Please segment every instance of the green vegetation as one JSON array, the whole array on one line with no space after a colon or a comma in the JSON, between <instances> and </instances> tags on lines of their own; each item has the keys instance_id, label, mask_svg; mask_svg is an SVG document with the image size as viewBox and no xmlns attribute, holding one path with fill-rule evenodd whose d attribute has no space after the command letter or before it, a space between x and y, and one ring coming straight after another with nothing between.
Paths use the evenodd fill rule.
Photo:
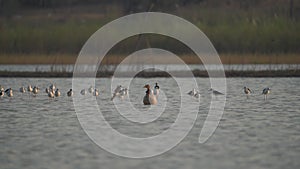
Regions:
<instances>
[{"instance_id":1,"label":"green vegetation","mask_svg":"<svg viewBox=\"0 0 300 169\"><path fill-rule=\"evenodd\" d=\"M190 21L201 29L209 38L219 53L228 55L232 54L237 55L292 55L297 57L300 50L299 46L300 36L300 15L299 17L300 2L293 0L293 11L291 14L291 6L288 1L272 0L261 1L257 0L254 1L228 0L229 4L224 2L220 3L214 0L209 1L205 0L191 1L187 4L183 4L181 0L177 0L177 5L168 8L166 3L162 5L148 1L148 3L139 5L144 6L143 11L147 11L150 5L154 6L151 11L159 11L171 13L184 18ZM105 1L101 4L86 4L80 1L67 1L75 3L70 7L65 4L58 1L48 1L53 3L45 4L41 3L33 4L40 1L32 1L31 6L23 1L18 4L16 0L9 6L19 9L12 12L5 10L0 15L0 63L3 63L4 56L46 55L76 56L87 39L97 30L105 24L121 16L126 15L126 11L136 12L135 8L129 8L127 3L121 3ZM154 35L145 35L140 42L137 36L127 39L125 43L117 45L110 53L114 55L128 54L136 50L138 42L140 49L148 46L164 48L175 53L187 55L192 53L184 45L175 40L166 37ZM0 3L0 8L4 9L4 5Z\"/></svg>"}]
</instances>

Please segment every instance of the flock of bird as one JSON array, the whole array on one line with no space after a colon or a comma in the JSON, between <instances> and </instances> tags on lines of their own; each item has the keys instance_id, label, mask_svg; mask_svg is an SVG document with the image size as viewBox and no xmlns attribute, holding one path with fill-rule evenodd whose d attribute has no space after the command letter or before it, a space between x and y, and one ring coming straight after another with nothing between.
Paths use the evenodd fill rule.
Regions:
<instances>
[{"instance_id":1,"label":"flock of bird","mask_svg":"<svg viewBox=\"0 0 300 169\"><path fill-rule=\"evenodd\" d=\"M50 85L50 86L45 89L45 93L47 93L48 97L51 98L57 97L61 96L61 93L59 89L53 84ZM33 94L33 96L36 96L39 92L40 94L40 88L36 86L32 87L30 84L26 89L24 86L20 87L19 92L24 93L28 92ZM1 85L0 87L0 97L2 97L6 94L9 97L13 97L13 92L12 88L9 88L5 90L4 89ZM92 87L88 88L88 92L93 94L93 96L98 96L99 94L99 90L97 89L95 89L91 86ZM72 97L73 95L74 94L72 89L66 92L67 96ZM80 92L81 95L85 95L87 93L86 90L87 89L82 89Z\"/></svg>"},{"instance_id":2,"label":"flock of bird","mask_svg":"<svg viewBox=\"0 0 300 169\"><path fill-rule=\"evenodd\" d=\"M146 105L153 105L157 104L158 100L158 97L160 89L160 88L157 82L152 90L149 84L145 84L144 88L146 88L146 93L143 99L143 103ZM128 89L122 86L123 85L118 85L114 91L112 96L111 99L112 100L117 97L121 98L122 99L126 96L128 95ZM50 85L50 86L45 89L45 91L50 99L51 98L62 96L61 95L61 93L59 89L53 84ZM33 94L35 97L40 91L39 87L35 86L33 88L30 84L27 88L27 89L23 86L18 90L22 93L25 93L26 91ZM87 90L83 88L80 92L81 95L86 95L88 92L94 96L98 96L99 94L99 90L90 86ZM9 88L5 90L1 85L0 87L0 97L2 97L6 94L9 97L13 97L13 89ZM190 90L187 94L193 97L198 98L200 97L200 92L195 89ZM262 93L264 96L265 101L267 99L267 95L270 93L271 89L267 87L263 89ZM247 98L248 98L250 94L255 93L250 89L244 86L244 92L247 96ZM217 96L218 95L224 95L224 94L218 91L211 88L211 89L208 90L211 91L213 95ZM71 89L67 92L67 96L72 97L73 95L73 90Z\"/></svg>"},{"instance_id":3,"label":"flock of bird","mask_svg":"<svg viewBox=\"0 0 300 169\"><path fill-rule=\"evenodd\" d=\"M187 93L187 94L196 98L199 98L200 96L200 92L195 89L193 89L193 90ZM265 101L267 99L267 95L270 94L271 89L268 87L266 88L264 88L262 92L262 93L264 96ZM244 92L247 96L248 99L250 95L251 94L255 93L250 89L248 87L244 87ZM208 90L211 91L213 95L217 96L220 95L224 95L224 94L218 91L211 88L211 89Z\"/></svg>"}]
</instances>

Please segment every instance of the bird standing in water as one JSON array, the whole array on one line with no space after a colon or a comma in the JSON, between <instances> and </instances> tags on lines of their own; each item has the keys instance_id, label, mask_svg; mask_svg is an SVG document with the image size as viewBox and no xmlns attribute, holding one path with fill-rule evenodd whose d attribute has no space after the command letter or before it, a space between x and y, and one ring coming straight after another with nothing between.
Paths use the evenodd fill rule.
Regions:
<instances>
[{"instance_id":1,"label":"bird standing in water","mask_svg":"<svg viewBox=\"0 0 300 169\"><path fill-rule=\"evenodd\" d=\"M9 89L5 90L5 94L6 93L8 97L13 97L13 91L10 87Z\"/></svg>"},{"instance_id":2,"label":"bird standing in water","mask_svg":"<svg viewBox=\"0 0 300 169\"><path fill-rule=\"evenodd\" d=\"M121 85L118 85L115 89L113 95L111 99L112 100L117 96L119 96L122 90L123 89Z\"/></svg>"},{"instance_id":3,"label":"bird standing in water","mask_svg":"<svg viewBox=\"0 0 300 169\"><path fill-rule=\"evenodd\" d=\"M82 89L80 92L81 95L85 95L86 93L86 89Z\"/></svg>"},{"instance_id":4,"label":"bird standing in water","mask_svg":"<svg viewBox=\"0 0 300 169\"><path fill-rule=\"evenodd\" d=\"M253 94L253 91L246 87L244 87L244 92L247 96L248 99L249 97L249 96L252 92Z\"/></svg>"},{"instance_id":5,"label":"bird standing in water","mask_svg":"<svg viewBox=\"0 0 300 169\"><path fill-rule=\"evenodd\" d=\"M68 98L69 97L73 96L73 92L71 88L67 93Z\"/></svg>"},{"instance_id":6,"label":"bird standing in water","mask_svg":"<svg viewBox=\"0 0 300 169\"><path fill-rule=\"evenodd\" d=\"M99 94L99 93L98 89L94 89L93 94L93 96L98 96Z\"/></svg>"},{"instance_id":7,"label":"bird standing in water","mask_svg":"<svg viewBox=\"0 0 300 169\"><path fill-rule=\"evenodd\" d=\"M160 87L159 88L158 83L155 83L154 91L154 95L158 96L159 95Z\"/></svg>"},{"instance_id":8,"label":"bird standing in water","mask_svg":"<svg viewBox=\"0 0 300 169\"><path fill-rule=\"evenodd\" d=\"M21 93L25 93L26 91L25 87L23 85L19 90Z\"/></svg>"},{"instance_id":9,"label":"bird standing in water","mask_svg":"<svg viewBox=\"0 0 300 169\"><path fill-rule=\"evenodd\" d=\"M144 106L145 105L153 105L157 104L157 100L156 95L154 95L152 90L151 89L149 84L145 85L144 88L148 89L146 90L146 94L143 99Z\"/></svg>"},{"instance_id":10,"label":"bird standing in water","mask_svg":"<svg viewBox=\"0 0 300 169\"><path fill-rule=\"evenodd\" d=\"M263 95L264 93L264 99L267 100L267 95L270 93L271 89L267 87L268 88L264 88L262 92Z\"/></svg>"},{"instance_id":11,"label":"bird standing in water","mask_svg":"<svg viewBox=\"0 0 300 169\"><path fill-rule=\"evenodd\" d=\"M198 90L197 92L195 88L193 88L193 90L187 93L187 94L196 98L199 98L200 94L200 93Z\"/></svg>"},{"instance_id":12,"label":"bird standing in water","mask_svg":"<svg viewBox=\"0 0 300 169\"><path fill-rule=\"evenodd\" d=\"M29 92L33 92L31 91L33 90L30 84L27 88L28 93Z\"/></svg>"},{"instance_id":13,"label":"bird standing in water","mask_svg":"<svg viewBox=\"0 0 300 169\"><path fill-rule=\"evenodd\" d=\"M56 89L55 93L54 93L56 97L59 97L61 94L59 90L60 89Z\"/></svg>"}]
</instances>

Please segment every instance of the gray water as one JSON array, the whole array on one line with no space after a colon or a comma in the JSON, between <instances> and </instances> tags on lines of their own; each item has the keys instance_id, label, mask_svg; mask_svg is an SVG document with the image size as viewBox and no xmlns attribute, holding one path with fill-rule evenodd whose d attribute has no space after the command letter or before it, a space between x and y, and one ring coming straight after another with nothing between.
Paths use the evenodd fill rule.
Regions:
<instances>
[{"instance_id":1,"label":"gray water","mask_svg":"<svg viewBox=\"0 0 300 169\"><path fill-rule=\"evenodd\" d=\"M0 99L0 168L36 168L80 168L84 169L93 168L139 168L166 168L170 169L193 168L220 168L224 169L257 168L270 168L274 169L291 168L296 169L300 168L300 108L299 104L300 98L299 92L300 78L227 78L227 100L224 113L217 129L209 140L203 144L198 143L199 134L208 111L211 96L208 91L210 84L208 78L197 78L201 94L199 114L193 129L183 141L171 150L158 156L144 159L133 159L116 156L98 147L86 134L78 121L73 105L72 98L67 98L66 93L72 85L72 79L60 78L56 79L36 78L27 79L23 78L0 78L0 85L15 89L13 98L4 97ZM172 78L145 79L141 78L135 79L129 87L130 95L133 99L116 100L116 104L125 104L130 101L137 107L143 108L142 101L138 99L138 95L144 94L142 84L158 82L168 98L173 98L170 105L166 107L166 112L161 119L148 126L131 126L120 118L112 107L110 99L110 79L96 79L96 85L101 94L97 99L99 106L104 110L107 121L117 130L126 134L134 136L147 136L160 133L173 123L178 109L176 91L176 84ZM20 86L27 86L28 84L37 85L42 88L41 93L35 97L28 94L22 94L17 91ZM62 92L62 96L54 99L49 99L44 92L44 88L54 82ZM273 89L266 102L260 93L265 86ZM244 84L256 92L248 99L243 93ZM74 91L77 96L79 91ZM89 95L82 97L91 97L93 97Z\"/></svg>"}]
</instances>

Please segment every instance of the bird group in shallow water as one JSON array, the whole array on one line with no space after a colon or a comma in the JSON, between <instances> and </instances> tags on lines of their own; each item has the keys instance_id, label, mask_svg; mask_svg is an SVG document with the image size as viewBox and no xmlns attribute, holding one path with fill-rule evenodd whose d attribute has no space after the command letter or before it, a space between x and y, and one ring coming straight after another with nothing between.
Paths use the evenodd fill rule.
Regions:
<instances>
[{"instance_id":1,"label":"bird group in shallow water","mask_svg":"<svg viewBox=\"0 0 300 169\"><path fill-rule=\"evenodd\" d=\"M158 96L160 92L160 87L157 82L155 84L152 91L150 84L147 84L143 87L146 88L145 96L143 98L143 104L146 105L154 105L158 103ZM112 100L117 97L121 99L128 95L129 90L121 85L118 85L113 92L111 99ZM45 90L49 98L61 97L61 92L54 84L50 84ZM34 96L38 95L40 91L40 89L38 86L34 86L28 85L27 88L23 86L20 87L19 90L20 93L24 93L28 92L30 95L30 93ZM90 94L94 96L99 96L100 93L98 89L93 87L94 86L90 86L90 87L86 89L82 89L79 93L82 95ZM0 86L0 97L2 97L6 95L9 97L13 97L14 96L13 89L9 88L5 90L3 86ZM193 97L198 98L200 97L200 92L194 88L192 90L187 93L189 95ZM267 100L269 94L270 94L271 90L269 87L265 87L267 88L264 88L261 94L264 95L264 99ZM254 91L249 88L245 86L244 86L243 90L247 97L248 99L250 95L254 93ZM225 94L214 89L210 88L209 91L215 96L223 95ZM71 89L68 90L66 94L68 97L72 97L74 95L74 91Z\"/></svg>"}]
</instances>

